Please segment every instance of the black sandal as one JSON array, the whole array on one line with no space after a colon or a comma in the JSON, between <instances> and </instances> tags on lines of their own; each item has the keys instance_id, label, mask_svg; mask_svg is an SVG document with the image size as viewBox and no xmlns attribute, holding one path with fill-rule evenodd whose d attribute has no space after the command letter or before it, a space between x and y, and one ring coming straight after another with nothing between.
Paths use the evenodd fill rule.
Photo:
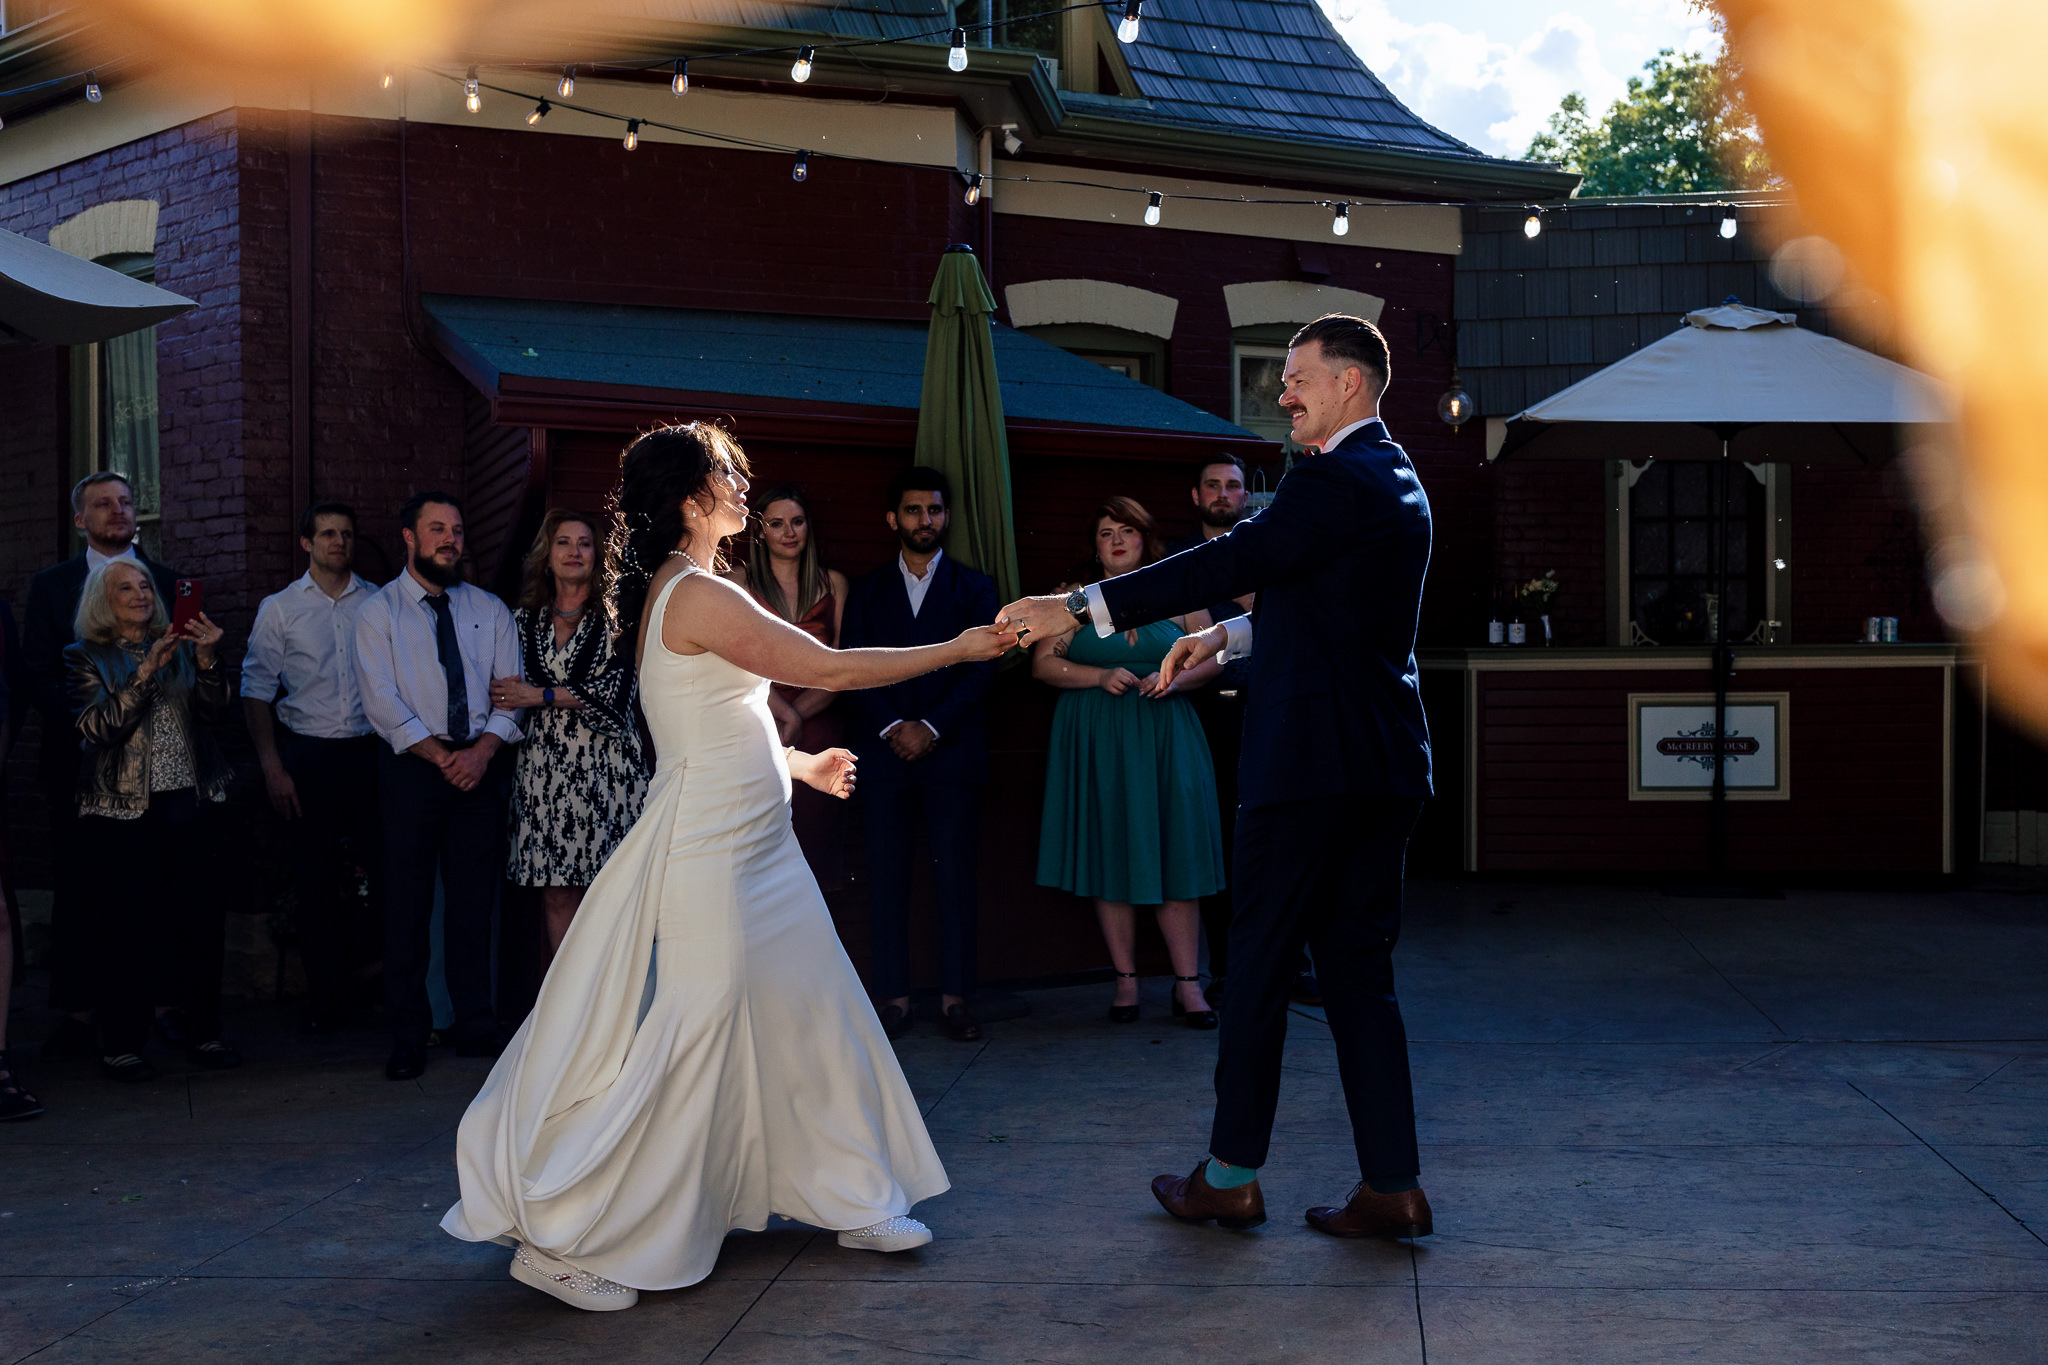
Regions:
<instances>
[{"instance_id":1,"label":"black sandal","mask_svg":"<svg viewBox=\"0 0 2048 1365\"><path fill-rule=\"evenodd\" d=\"M1134 1003L1130 1005L1112 1005L1108 1011L1108 1017L1112 1022L1123 1024L1137 1022L1140 1017L1140 1006ZM1134 972L1119 972L1114 973L1118 978L1137 979L1138 974Z\"/></svg>"},{"instance_id":2,"label":"black sandal","mask_svg":"<svg viewBox=\"0 0 2048 1365\"><path fill-rule=\"evenodd\" d=\"M22 1120L39 1116L45 1111L40 1101L23 1087L15 1073L11 1059L5 1051L0 1051L0 1121Z\"/></svg>"},{"instance_id":3,"label":"black sandal","mask_svg":"<svg viewBox=\"0 0 2048 1365\"><path fill-rule=\"evenodd\" d=\"M1172 1011L1174 1017L1182 1019L1186 1027L1203 1031L1218 1029L1219 1023L1215 1009L1189 1012L1181 1002L1176 988L1174 992ZM1178 983L1200 982L1198 976L1175 976L1174 980Z\"/></svg>"}]
</instances>

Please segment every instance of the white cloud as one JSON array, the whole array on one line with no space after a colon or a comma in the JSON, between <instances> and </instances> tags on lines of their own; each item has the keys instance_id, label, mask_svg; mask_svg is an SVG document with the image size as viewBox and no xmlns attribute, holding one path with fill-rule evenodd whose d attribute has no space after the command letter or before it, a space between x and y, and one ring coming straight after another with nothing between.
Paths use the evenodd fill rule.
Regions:
<instances>
[{"instance_id":1,"label":"white cloud","mask_svg":"<svg viewBox=\"0 0 2048 1365\"><path fill-rule=\"evenodd\" d=\"M1390 12L1390 0L1321 0L1332 21L1365 62L1417 115L1487 152L1519 157L1567 92L1582 92L1597 115L1624 92L1626 80L1661 46L1712 52L1719 44L1684 0L1581 0L1580 10L1593 9L1604 22L1598 26L1577 10L1551 13L1534 26L1522 19L1519 34L1502 33L1504 24L1529 13L1521 4L1491 11L1487 31L1460 27L1442 20L1409 23Z\"/></svg>"}]
</instances>

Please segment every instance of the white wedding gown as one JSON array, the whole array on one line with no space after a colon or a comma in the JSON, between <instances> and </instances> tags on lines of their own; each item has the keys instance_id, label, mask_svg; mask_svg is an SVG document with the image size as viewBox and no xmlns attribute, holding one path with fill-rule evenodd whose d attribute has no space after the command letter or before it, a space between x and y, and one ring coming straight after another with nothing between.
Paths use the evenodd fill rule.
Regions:
<instances>
[{"instance_id":1,"label":"white wedding gown","mask_svg":"<svg viewBox=\"0 0 2048 1365\"><path fill-rule=\"evenodd\" d=\"M528 1016L461 1121L456 1152L461 1196L441 1225L461 1240L530 1243L584 1269L641 1290L685 1287L709 1275L728 1230L762 1230L773 1213L831 1230L861 1229L948 1189L949 1183L889 1043L843 949L790 824L790 774L767 707L768 682L712 654L677 656L661 643L659 621L680 574L665 587L649 612L640 683L658 760L641 817L591 884Z\"/></svg>"}]
</instances>

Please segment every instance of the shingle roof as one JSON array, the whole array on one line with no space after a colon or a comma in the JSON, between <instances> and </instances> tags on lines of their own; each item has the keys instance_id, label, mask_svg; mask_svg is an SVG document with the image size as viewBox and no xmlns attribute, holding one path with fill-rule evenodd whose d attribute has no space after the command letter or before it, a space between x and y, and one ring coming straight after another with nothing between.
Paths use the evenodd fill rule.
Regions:
<instances>
[{"instance_id":1,"label":"shingle roof","mask_svg":"<svg viewBox=\"0 0 2048 1365\"><path fill-rule=\"evenodd\" d=\"M1121 49L1142 97L1136 100L1062 92L1062 99L1075 108L1128 120L1357 145L1483 161L1493 159L1426 122L1402 104L1335 31L1316 0L1146 0L1140 40ZM951 8L944 0L817 0L692 0L691 17L703 22L824 32L844 37L908 37L949 24ZM1121 16L1122 3L1107 4L1112 24Z\"/></svg>"},{"instance_id":2,"label":"shingle roof","mask_svg":"<svg viewBox=\"0 0 2048 1365\"><path fill-rule=\"evenodd\" d=\"M1403 105L1340 37L1315 0L1150 0L1145 9L1140 39L1122 52L1150 109L1122 110L1118 116L1147 121L1228 126L1233 130L1367 145L1427 154L1485 159L1483 153L1430 125Z\"/></svg>"},{"instance_id":3,"label":"shingle roof","mask_svg":"<svg viewBox=\"0 0 2048 1365\"><path fill-rule=\"evenodd\" d=\"M928 329L926 323L639 306L621 306L429 294L421 300L427 312L495 375L915 410L920 406ZM992 332L1006 418L1242 439L1250 434L1201 409L1008 327L995 323Z\"/></svg>"}]
</instances>

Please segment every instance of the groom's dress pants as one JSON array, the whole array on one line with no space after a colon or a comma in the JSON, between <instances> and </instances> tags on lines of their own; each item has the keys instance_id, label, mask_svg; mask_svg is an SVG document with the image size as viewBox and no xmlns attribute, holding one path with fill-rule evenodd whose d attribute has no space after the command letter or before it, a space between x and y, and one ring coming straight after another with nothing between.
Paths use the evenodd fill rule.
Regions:
<instances>
[{"instance_id":1,"label":"groom's dress pants","mask_svg":"<svg viewBox=\"0 0 2048 1365\"><path fill-rule=\"evenodd\" d=\"M1394 989L1391 954L1400 930L1406 845L1422 808L1418 799L1340 797L1269 805L1239 811L1235 838L1234 911L1229 937L1230 985L1221 1021L1211 1153L1232 1166L1264 1166L1278 1100L1290 988L1296 979L1304 943L1313 952L1363 1176L1368 1179L1410 1178L1420 1173L1406 1035Z\"/></svg>"}]
</instances>

